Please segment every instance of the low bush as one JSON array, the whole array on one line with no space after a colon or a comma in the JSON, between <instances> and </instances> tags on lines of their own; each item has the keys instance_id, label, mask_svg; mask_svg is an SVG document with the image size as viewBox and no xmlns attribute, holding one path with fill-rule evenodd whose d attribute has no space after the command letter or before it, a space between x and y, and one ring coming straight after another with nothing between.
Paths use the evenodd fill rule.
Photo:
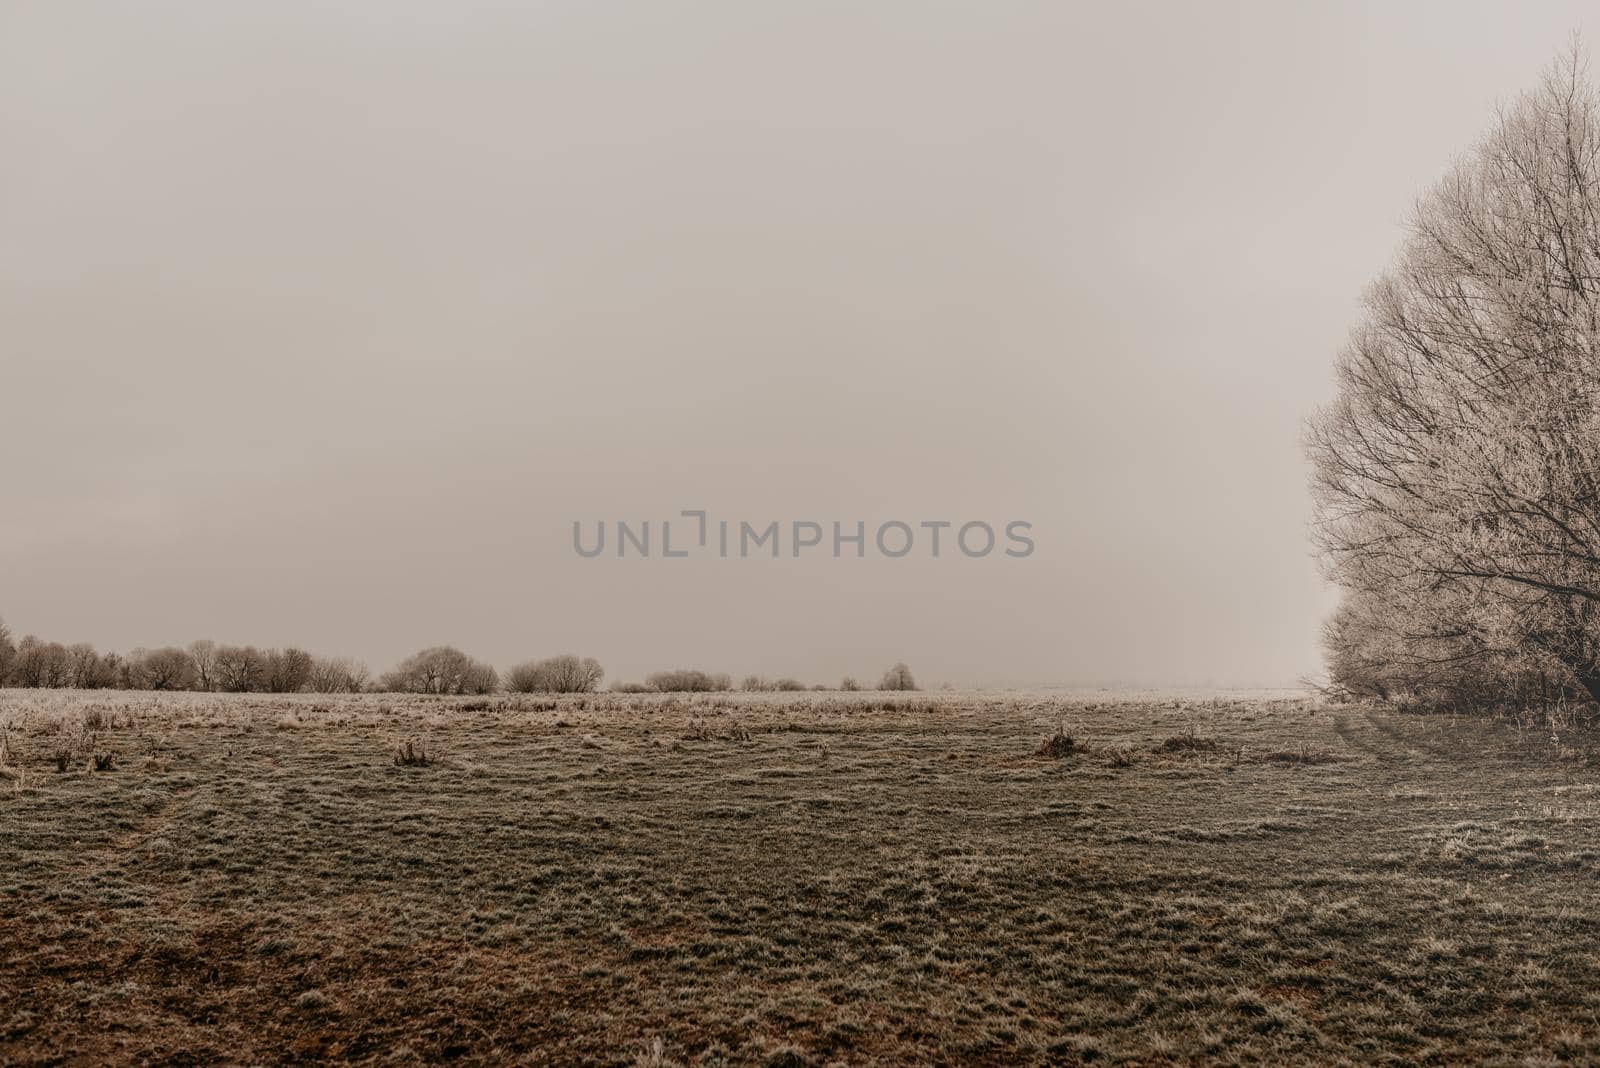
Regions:
<instances>
[{"instance_id":1,"label":"low bush","mask_svg":"<svg viewBox=\"0 0 1600 1068\"><path fill-rule=\"evenodd\" d=\"M519 693L586 693L596 690L604 676L604 670L595 658L580 658L569 653L541 660L525 662L512 668L505 677L508 690Z\"/></svg>"},{"instance_id":2,"label":"low bush","mask_svg":"<svg viewBox=\"0 0 1600 1068\"><path fill-rule=\"evenodd\" d=\"M732 690L731 677L725 674L714 674L694 669L681 669L654 673L645 680L649 689L658 692L722 692Z\"/></svg>"}]
</instances>

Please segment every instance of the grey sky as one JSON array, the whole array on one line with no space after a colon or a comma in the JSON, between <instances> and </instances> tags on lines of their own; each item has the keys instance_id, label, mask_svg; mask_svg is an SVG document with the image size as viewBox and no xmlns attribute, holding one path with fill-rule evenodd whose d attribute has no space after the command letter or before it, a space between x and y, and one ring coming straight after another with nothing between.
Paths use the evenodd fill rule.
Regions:
<instances>
[{"instance_id":1,"label":"grey sky","mask_svg":"<svg viewBox=\"0 0 1600 1068\"><path fill-rule=\"evenodd\" d=\"M1316 628L1332 603L1309 554L1300 421L1331 394L1330 365L1366 284L1387 262L1411 202L1581 26L1586 5L794 4L80 4L0 4L0 368L5 454L0 510L0 612L18 630L117 649L210 637L360 656L380 670L418 646L448 641L499 665L567 649L600 658L615 678L677 665L833 680L907 659L925 684L1283 684L1317 668ZM580 560L570 549L571 520L653 519L698 506L731 520L1031 519L1038 551L1028 560Z\"/></svg>"}]
</instances>

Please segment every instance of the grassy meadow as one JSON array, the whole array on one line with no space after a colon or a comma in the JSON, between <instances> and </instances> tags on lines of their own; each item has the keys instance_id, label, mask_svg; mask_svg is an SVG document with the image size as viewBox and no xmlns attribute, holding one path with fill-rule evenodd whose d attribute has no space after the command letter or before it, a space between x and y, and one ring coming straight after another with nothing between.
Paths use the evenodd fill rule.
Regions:
<instances>
[{"instance_id":1,"label":"grassy meadow","mask_svg":"<svg viewBox=\"0 0 1600 1068\"><path fill-rule=\"evenodd\" d=\"M820 694L449 698L0 692L0 1064L213 1063L839 1064L1592 1062L1600 1042L1600 731L1413 715L1293 697L1003 694Z\"/></svg>"}]
</instances>

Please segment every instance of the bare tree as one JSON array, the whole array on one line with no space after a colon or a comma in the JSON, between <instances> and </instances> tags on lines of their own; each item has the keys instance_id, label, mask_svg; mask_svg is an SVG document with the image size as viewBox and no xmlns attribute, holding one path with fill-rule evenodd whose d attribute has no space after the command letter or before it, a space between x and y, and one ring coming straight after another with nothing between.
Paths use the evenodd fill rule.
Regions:
<instances>
[{"instance_id":1,"label":"bare tree","mask_svg":"<svg viewBox=\"0 0 1600 1068\"><path fill-rule=\"evenodd\" d=\"M101 657L100 671L104 681L104 688L128 689L128 671L126 659L115 652L108 652Z\"/></svg>"},{"instance_id":2,"label":"bare tree","mask_svg":"<svg viewBox=\"0 0 1600 1068\"><path fill-rule=\"evenodd\" d=\"M1549 71L1541 88L1517 100L1482 144L1418 205L1397 264L1368 294L1365 315L1338 361L1338 400L1315 417L1307 434L1318 510L1317 536L1331 576L1360 601L1358 618L1397 624L1378 627L1389 646L1370 653L1377 660L1470 663L1505 656L1544 658L1600 700L1600 373L1600 108L1577 49Z\"/></svg>"},{"instance_id":3,"label":"bare tree","mask_svg":"<svg viewBox=\"0 0 1600 1068\"><path fill-rule=\"evenodd\" d=\"M136 650L129 658L132 664L132 677L139 688L159 691L188 689L194 682L194 665L187 652L178 647L166 647L154 650Z\"/></svg>"},{"instance_id":4,"label":"bare tree","mask_svg":"<svg viewBox=\"0 0 1600 1068\"><path fill-rule=\"evenodd\" d=\"M313 664L313 657L306 651L292 647L284 650L273 649L264 653L264 672L263 687L268 693L297 693L308 685Z\"/></svg>"},{"instance_id":5,"label":"bare tree","mask_svg":"<svg viewBox=\"0 0 1600 1068\"><path fill-rule=\"evenodd\" d=\"M188 652L194 665L195 673L195 689L208 692L218 689L218 649L215 642L208 639L202 639L192 642L188 647Z\"/></svg>"},{"instance_id":6,"label":"bare tree","mask_svg":"<svg viewBox=\"0 0 1600 1068\"><path fill-rule=\"evenodd\" d=\"M905 663L897 663L883 675L877 688L882 691L912 691L918 689L911 671Z\"/></svg>"},{"instance_id":7,"label":"bare tree","mask_svg":"<svg viewBox=\"0 0 1600 1068\"><path fill-rule=\"evenodd\" d=\"M44 671L43 643L33 635L26 635L17 643L12 662L11 679L17 686L27 688L37 688L43 685Z\"/></svg>"},{"instance_id":8,"label":"bare tree","mask_svg":"<svg viewBox=\"0 0 1600 1068\"><path fill-rule=\"evenodd\" d=\"M31 688L62 688L68 686L71 680L71 660L65 646L58 642L45 642L29 634L18 643L12 671L12 678L16 685Z\"/></svg>"},{"instance_id":9,"label":"bare tree","mask_svg":"<svg viewBox=\"0 0 1600 1068\"><path fill-rule=\"evenodd\" d=\"M359 693L366 689L370 680L370 673L365 665L348 658L318 657L313 660L307 685L311 691L321 693Z\"/></svg>"},{"instance_id":10,"label":"bare tree","mask_svg":"<svg viewBox=\"0 0 1600 1068\"><path fill-rule=\"evenodd\" d=\"M76 643L67 648L69 668L69 685L74 688L85 689L95 689L108 685L104 673L104 662L92 645L85 643Z\"/></svg>"},{"instance_id":11,"label":"bare tree","mask_svg":"<svg viewBox=\"0 0 1600 1068\"><path fill-rule=\"evenodd\" d=\"M46 647L44 686L52 688L64 688L70 685L72 676L71 658L65 646L59 642L50 642Z\"/></svg>"},{"instance_id":12,"label":"bare tree","mask_svg":"<svg viewBox=\"0 0 1600 1068\"><path fill-rule=\"evenodd\" d=\"M265 658L259 650L252 646L223 645L217 648L215 669L217 689L227 692L252 692L264 688L266 673Z\"/></svg>"},{"instance_id":13,"label":"bare tree","mask_svg":"<svg viewBox=\"0 0 1600 1068\"><path fill-rule=\"evenodd\" d=\"M16 657L17 651L11 632L2 618L0 620L0 686L5 686L10 678Z\"/></svg>"}]
</instances>

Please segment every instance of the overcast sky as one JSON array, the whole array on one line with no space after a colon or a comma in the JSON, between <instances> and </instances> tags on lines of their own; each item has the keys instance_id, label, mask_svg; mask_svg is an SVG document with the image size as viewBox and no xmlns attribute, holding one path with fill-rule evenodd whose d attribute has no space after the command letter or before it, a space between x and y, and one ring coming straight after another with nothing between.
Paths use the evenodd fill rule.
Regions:
<instances>
[{"instance_id":1,"label":"overcast sky","mask_svg":"<svg viewBox=\"0 0 1600 1068\"><path fill-rule=\"evenodd\" d=\"M1412 202L1581 27L1586 5L885 3L80 3L0 3L0 613L18 631L121 650L208 637L358 656L380 670L420 646L450 642L498 665L567 650L598 657L616 679L676 665L831 681L908 660L924 684L1287 684L1318 669L1317 629L1334 602L1310 555L1301 423L1331 392L1331 365L1369 281L1388 263ZM695 507L732 521L1031 521L1032 556L833 559L829 545L797 559L582 559L572 550L572 521L661 520Z\"/></svg>"}]
</instances>

